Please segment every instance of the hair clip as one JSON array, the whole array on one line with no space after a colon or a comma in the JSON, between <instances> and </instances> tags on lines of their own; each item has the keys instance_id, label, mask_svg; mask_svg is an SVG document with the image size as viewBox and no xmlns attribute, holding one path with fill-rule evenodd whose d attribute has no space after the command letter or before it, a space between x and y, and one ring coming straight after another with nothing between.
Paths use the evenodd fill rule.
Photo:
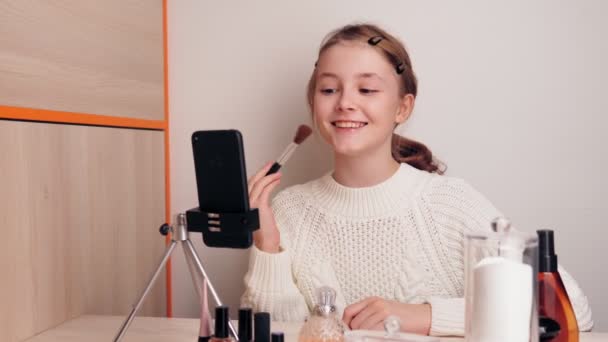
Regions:
<instances>
[{"instance_id":1,"label":"hair clip","mask_svg":"<svg viewBox=\"0 0 608 342\"><path fill-rule=\"evenodd\" d=\"M397 74L402 74L405 70L406 67L405 66L403 62L399 63L396 67L396 70Z\"/></svg>"},{"instance_id":2,"label":"hair clip","mask_svg":"<svg viewBox=\"0 0 608 342\"><path fill-rule=\"evenodd\" d=\"M371 46L376 46L383 38L382 36L374 36L368 39L368 44L373 45Z\"/></svg>"}]
</instances>

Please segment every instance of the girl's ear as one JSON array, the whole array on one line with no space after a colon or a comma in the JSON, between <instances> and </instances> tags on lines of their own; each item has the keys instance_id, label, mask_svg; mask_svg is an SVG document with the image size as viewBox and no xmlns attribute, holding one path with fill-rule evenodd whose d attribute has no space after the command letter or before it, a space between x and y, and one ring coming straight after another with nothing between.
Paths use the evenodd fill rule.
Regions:
<instances>
[{"instance_id":1,"label":"girl's ear","mask_svg":"<svg viewBox=\"0 0 608 342\"><path fill-rule=\"evenodd\" d=\"M401 100L399 106L395 120L398 125L406 121L410 116L413 110L415 102L415 97L411 94L405 94Z\"/></svg>"}]
</instances>

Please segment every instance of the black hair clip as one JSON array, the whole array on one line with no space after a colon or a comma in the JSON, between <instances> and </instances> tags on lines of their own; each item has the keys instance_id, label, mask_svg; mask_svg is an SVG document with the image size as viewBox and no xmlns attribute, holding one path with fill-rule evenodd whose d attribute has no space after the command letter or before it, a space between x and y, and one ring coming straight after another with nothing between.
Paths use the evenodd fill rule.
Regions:
<instances>
[{"instance_id":1,"label":"black hair clip","mask_svg":"<svg viewBox=\"0 0 608 342\"><path fill-rule=\"evenodd\" d=\"M368 44L375 46L382 41L383 37L381 36L374 36L368 39Z\"/></svg>"},{"instance_id":2,"label":"black hair clip","mask_svg":"<svg viewBox=\"0 0 608 342\"><path fill-rule=\"evenodd\" d=\"M396 70L397 74L402 74L405 70L406 66L405 68L404 62L403 64L402 62L400 63L396 66Z\"/></svg>"}]
</instances>

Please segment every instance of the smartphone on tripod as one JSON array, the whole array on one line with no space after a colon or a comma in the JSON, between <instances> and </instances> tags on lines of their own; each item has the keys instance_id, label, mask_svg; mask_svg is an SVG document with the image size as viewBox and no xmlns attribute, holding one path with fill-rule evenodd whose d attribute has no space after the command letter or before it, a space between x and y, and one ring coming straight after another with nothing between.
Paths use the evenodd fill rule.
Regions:
<instances>
[{"instance_id":1,"label":"smartphone on tripod","mask_svg":"<svg viewBox=\"0 0 608 342\"><path fill-rule=\"evenodd\" d=\"M237 130L205 130L192 133L192 142L199 206L201 211L209 213L241 213L250 212L242 134ZM232 229L228 230L220 229L203 230L203 240L206 245L212 247L249 248L253 242L252 230L243 229Z\"/></svg>"}]
</instances>

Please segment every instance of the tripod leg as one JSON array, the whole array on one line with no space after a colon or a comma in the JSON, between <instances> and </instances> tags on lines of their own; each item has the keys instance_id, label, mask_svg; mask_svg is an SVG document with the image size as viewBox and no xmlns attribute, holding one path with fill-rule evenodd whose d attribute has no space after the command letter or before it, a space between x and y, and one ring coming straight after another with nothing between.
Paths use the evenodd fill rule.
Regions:
<instances>
[{"instance_id":1,"label":"tripod leg","mask_svg":"<svg viewBox=\"0 0 608 342\"><path fill-rule=\"evenodd\" d=\"M125 334L127 330L144 300L146 296L152 287L156 279L165 265L169 257L173 251L177 242L173 240L169 246L168 246L164 255L162 258L160 263L156 270L153 274L148 282L146 287L139 298L126 319L123 323L121 327L113 341L116 342L120 341Z\"/></svg>"},{"instance_id":2,"label":"tripod leg","mask_svg":"<svg viewBox=\"0 0 608 342\"><path fill-rule=\"evenodd\" d=\"M215 301L218 306L222 304L221 300L209 278L195 249L191 241L188 238L183 245L186 259L191 258L194 264L207 283L208 287L210 290ZM229 328L235 340L238 341L238 334L231 321L229 321ZM188 263L192 262L187 260ZM194 286L197 286L196 282Z\"/></svg>"},{"instance_id":3,"label":"tripod leg","mask_svg":"<svg viewBox=\"0 0 608 342\"><path fill-rule=\"evenodd\" d=\"M182 249L185 255L185 260L189 270L195 289L196 293L199 297L200 300L203 296L202 291L203 282L205 281L205 277L201 271L200 271L195 262L196 257L193 254L192 249L188 246L182 243ZM181 241L183 242L187 240Z\"/></svg>"}]
</instances>

